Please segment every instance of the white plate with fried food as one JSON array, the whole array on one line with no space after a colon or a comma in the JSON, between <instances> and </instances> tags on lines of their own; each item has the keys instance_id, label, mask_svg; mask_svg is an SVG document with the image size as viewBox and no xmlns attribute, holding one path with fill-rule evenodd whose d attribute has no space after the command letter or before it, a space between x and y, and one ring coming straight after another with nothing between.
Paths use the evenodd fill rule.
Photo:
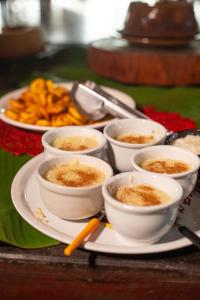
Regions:
<instances>
[{"instance_id":1,"label":"white plate with fried food","mask_svg":"<svg viewBox=\"0 0 200 300\"><path fill-rule=\"evenodd\" d=\"M79 112L70 96L70 92L73 82L55 84L50 80L45 80L41 78L36 79L27 87L15 90L3 96L0 100L0 118L5 122L11 125L25 129L43 132L56 127L71 125L88 126L94 128L103 128L110 120L110 118L105 118L94 123L87 119L88 118ZM102 86L103 89L127 105L131 108L135 108L135 102L132 97L118 90L108 87Z\"/></svg>"}]
</instances>

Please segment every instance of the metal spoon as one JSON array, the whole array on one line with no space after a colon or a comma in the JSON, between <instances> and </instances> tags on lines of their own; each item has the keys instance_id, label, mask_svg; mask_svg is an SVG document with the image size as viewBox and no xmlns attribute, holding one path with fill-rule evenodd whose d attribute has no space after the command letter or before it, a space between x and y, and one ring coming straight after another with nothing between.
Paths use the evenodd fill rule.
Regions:
<instances>
[{"instance_id":1,"label":"metal spoon","mask_svg":"<svg viewBox=\"0 0 200 300\"><path fill-rule=\"evenodd\" d=\"M176 226L178 227L178 231L184 236L190 240L198 249L200 252L200 237L190 229L187 226L183 225L179 225L176 221Z\"/></svg>"}]
</instances>

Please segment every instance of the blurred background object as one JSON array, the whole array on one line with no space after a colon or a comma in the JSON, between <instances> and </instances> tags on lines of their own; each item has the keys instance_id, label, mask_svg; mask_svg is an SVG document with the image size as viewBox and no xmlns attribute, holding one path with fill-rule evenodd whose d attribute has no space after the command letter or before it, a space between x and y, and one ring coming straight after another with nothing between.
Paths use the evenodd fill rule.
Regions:
<instances>
[{"instance_id":1,"label":"blurred background object","mask_svg":"<svg viewBox=\"0 0 200 300\"><path fill-rule=\"evenodd\" d=\"M2 19L1 21L2 27L16 28L14 27L37 26L40 22L40 1L38 0L2 0L0 1L1 5L1 12Z\"/></svg>"},{"instance_id":2,"label":"blurred background object","mask_svg":"<svg viewBox=\"0 0 200 300\"><path fill-rule=\"evenodd\" d=\"M42 57L55 53L53 49L57 49L80 45L88 49L90 68L98 74L124 83L169 85L186 84L200 84L200 59L198 35L200 23L200 0L143 0L139 1L133 0L37 0L0 0L0 59L23 58L31 56ZM124 66L119 66L121 57L113 58L112 53L121 54L125 50L132 58L126 58L127 62L121 61ZM171 8L176 20L173 25L172 13L165 9L166 13L158 15L158 6ZM158 39L149 41L149 36L145 36L146 33L153 35L160 30L159 44ZM175 38L168 38L163 30L164 27L171 30L173 34L177 34ZM101 55L92 57L91 47L95 48ZM163 63L167 66L171 64L174 68L163 71ZM149 9L148 18L142 17L145 12L144 7ZM143 73L153 75L153 79L144 78ZM180 7L186 7L186 14L181 13ZM184 46L190 43L192 41L191 47L175 48L179 46ZM142 46L148 45L153 48L144 50ZM102 56L100 50L104 51L109 57ZM147 53L144 71L142 64ZM176 47L172 50L168 49L171 45ZM177 23L180 29L182 24L182 29L177 31ZM107 63L109 70L104 68ZM138 20L141 26L137 28ZM160 54L164 56L157 60ZM194 8L194 16L192 8L192 3ZM137 74L133 73L139 68ZM170 60L173 53L174 59ZM137 13L139 6L141 11ZM131 14L132 14L131 22L129 23ZM138 52L141 56L138 60ZM159 45L163 48L158 50ZM137 19L137 24L133 22ZM158 19L158 24L154 21ZM179 73L174 74L174 70ZM129 7L133 8L131 12Z\"/></svg>"},{"instance_id":3,"label":"blurred background object","mask_svg":"<svg viewBox=\"0 0 200 300\"><path fill-rule=\"evenodd\" d=\"M95 40L111 36L116 36L118 31L123 30L128 8L131 2L137 2L139 1L123 0L57 0L0 0L0 30L2 33L2 28L6 26L10 27L27 26L42 26L46 41L50 43L62 44L77 43L87 44ZM200 0L194 0L194 9L196 18L199 26L200 26ZM139 2L145 2L151 5L155 4L156 0L142 0Z\"/></svg>"},{"instance_id":4,"label":"blurred background object","mask_svg":"<svg viewBox=\"0 0 200 300\"><path fill-rule=\"evenodd\" d=\"M200 84L200 43L198 34L199 30L197 20L198 8L195 16L193 3L200 3L189 0L144 0L142 1L134 1L130 2L125 19L124 26L121 31L121 39L116 39L110 38L104 39L100 39L92 43L89 49L89 62L90 68L98 74L128 84L157 85L187 85Z\"/></svg>"},{"instance_id":5,"label":"blurred background object","mask_svg":"<svg viewBox=\"0 0 200 300\"><path fill-rule=\"evenodd\" d=\"M115 35L118 29L122 28L130 0L63 0L50 0L52 1L45 0L40 2L42 3L49 2L48 13L46 13L48 20L44 25L46 33L47 40L52 43L67 44L71 43L86 44L94 40L113 35ZM45 9L47 9L47 3Z\"/></svg>"},{"instance_id":6,"label":"blurred background object","mask_svg":"<svg viewBox=\"0 0 200 300\"><path fill-rule=\"evenodd\" d=\"M196 18L194 14L193 3L189 0L156 0L153 6L146 2L134 2L130 3L122 35L126 39L132 44L166 47L181 46L188 44L195 39L198 32L198 28Z\"/></svg>"},{"instance_id":7,"label":"blurred background object","mask_svg":"<svg viewBox=\"0 0 200 300\"><path fill-rule=\"evenodd\" d=\"M19 0L21 1L13 0L1 0L1 19L0 42L0 58L3 59L16 58L29 56L34 54L44 49L44 39L42 30L41 26L40 15L40 2L36 0Z\"/></svg>"}]
</instances>

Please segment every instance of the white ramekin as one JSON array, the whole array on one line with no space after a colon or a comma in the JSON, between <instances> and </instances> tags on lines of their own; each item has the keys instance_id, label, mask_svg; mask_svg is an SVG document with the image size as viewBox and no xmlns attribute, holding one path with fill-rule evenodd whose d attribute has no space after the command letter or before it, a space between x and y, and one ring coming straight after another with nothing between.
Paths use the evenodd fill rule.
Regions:
<instances>
[{"instance_id":1,"label":"white ramekin","mask_svg":"<svg viewBox=\"0 0 200 300\"><path fill-rule=\"evenodd\" d=\"M108 141L108 159L113 168L114 168L120 172L130 171L132 170L131 161L132 154L142 148L148 147L149 146L163 143L166 137L167 131L165 127L156 122L150 120L140 119L120 119L122 120L117 120L108 124L104 129L104 134ZM149 135L153 134L155 136L155 140L151 143L139 144L134 144L126 143L116 140L116 136L123 134L130 133L130 132L134 134L145 135Z\"/></svg>"},{"instance_id":2,"label":"white ramekin","mask_svg":"<svg viewBox=\"0 0 200 300\"><path fill-rule=\"evenodd\" d=\"M161 239L170 229L173 225L176 219L179 203L182 197L182 189L179 183L173 179L161 174L150 174L143 172L125 172L112 177L105 182L102 187L102 190L105 201L105 209L107 217L118 237L123 243L133 245L146 245L154 243ZM164 204L148 206L138 206L128 205L120 202L113 197L113 195L118 187L130 184L130 180L134 185L143 184L148 184L163 191L169 195L172 201Z\"/></svg>"},{"instance_id":3,"label":"white ramekin","mask_svg":"<svg viewBox=\"0 0 200 300\"><path fill-rule=\"evenodd\" d=\"M96 214L103 208L104 202L101 189L103 183L92 186L86 187L68 187L54 183L50 182L43 177L46 171L52 167L58 164L65 164L69 163L74 160L78 160L80 163L85 164L100 169L105 175L106 179L112 176L113 172L109 164L98 158L90 156L84 155L73 155L65 157L60 157L48 159L43 162L38 166L37 171L37 177L39 184L40 188L40 192L45 205L48 210L57 216L64 219L73 220L77 220L86 218Z\"/></svg>"},{"instance_id":4,"label":"white ramekin","mask_svg":"<svg viewBox=\"0 0 200 300\"><path fill-rule=\"evenodd\" d=\"M95 129L81 126L63 126L65 127L61 127L50 130L43 134L42 139L42 143L47 157L60 156L64 156L68 155L75 154L89 155L101 158L103 158L106 144L106 139L104 135L99 131ZM81 151L67 151L56 148L52 146L53 139L54 140L59 137L74 136L79 136L85 136L94 137L97 139L98 145L97 147Z\"/></svg>"},{"instance_id":5,"label":"white ramekin","mask_svg":"<svg viewBox=\"0 0 200 300\"><path fill-rule=\"evenodd\" d=\"M169 145L158 145L142 149L132 155L131 162L133 169L137 171L142 171L144 172L157 174L158 173L151 172L143 169L139 164L143 161L149 159L153 159L166 158L174 160L178 160L182 161L191 166L191 170L185 172L174 174L165 174L168 176L178 181L181 185L183 189L183 198L187 197L192 191L196 183L197 178L198 174L198 170L200 166L200 161L199 157L195 154L188 150L173 146Z\"/></svg>"}]
</instances>

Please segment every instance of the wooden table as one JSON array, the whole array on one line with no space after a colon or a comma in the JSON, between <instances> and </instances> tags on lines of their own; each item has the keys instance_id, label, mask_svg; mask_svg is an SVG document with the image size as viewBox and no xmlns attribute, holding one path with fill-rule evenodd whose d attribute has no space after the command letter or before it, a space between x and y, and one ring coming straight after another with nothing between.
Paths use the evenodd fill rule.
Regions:
<instances>
[{"instance_id":1,"label":"wooden table","mask_svg":"<svg viewBox=\"0 0 200 300\"><path fill-rule=\"evenodd\" d=\"M63 256L64 245L55 246L38 250L25 250L2 244L0 248L0 299L35 299L93 299L97 300L118 299L133 299L138 300L149 299L153 300L158 299L166 300L171 299L199 299L200 287L200 255L193 246L183 249L167 253L142 256L127 256L95 253L82 250L78 250L69 258Z\"/></svg>"}]
</instances>

